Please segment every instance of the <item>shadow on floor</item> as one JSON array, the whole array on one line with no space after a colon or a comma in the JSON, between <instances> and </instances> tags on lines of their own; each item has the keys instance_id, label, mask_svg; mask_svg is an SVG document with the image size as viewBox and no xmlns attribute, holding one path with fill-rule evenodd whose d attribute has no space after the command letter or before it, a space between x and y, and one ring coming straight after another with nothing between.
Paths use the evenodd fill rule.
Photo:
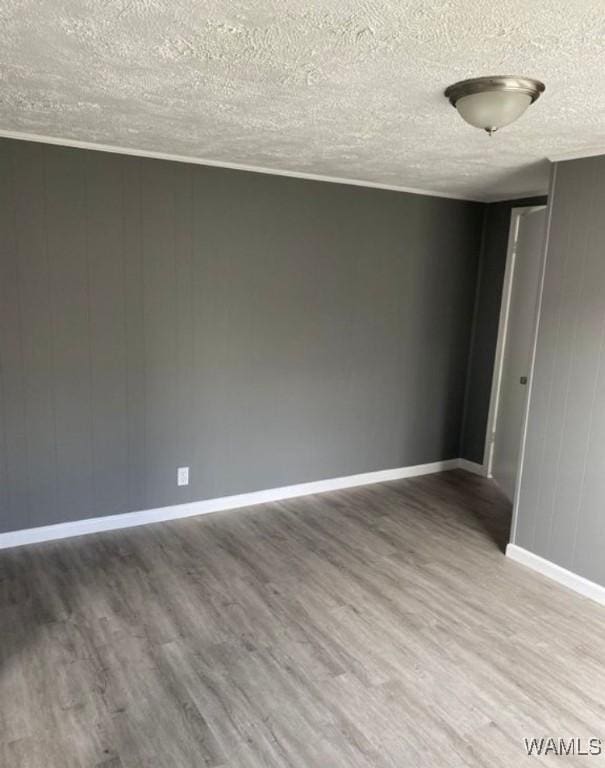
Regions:
<instances>
[{"instance_id":1,"label":"shadow on floor","mask_svg":"<svg viewBox=\"0 0 605 768\"><path fill-rule=\"evenodd\" d=\"M491 539L503 554L510 539L510 531L512 519L512 505L500 490L494 481L463 470L455 470L445 475L450 484L459 488L464 502L464 508L472 519Z\"/></svg>"}]
</instances>

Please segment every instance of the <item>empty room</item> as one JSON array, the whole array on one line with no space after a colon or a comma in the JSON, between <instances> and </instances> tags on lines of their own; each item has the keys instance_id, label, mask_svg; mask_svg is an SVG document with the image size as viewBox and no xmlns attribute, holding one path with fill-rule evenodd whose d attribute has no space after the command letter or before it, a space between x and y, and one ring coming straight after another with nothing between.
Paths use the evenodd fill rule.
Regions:
<instances>
[{"instance_id":1,"label":"empty room","mask_svg":"<svg viewBox=\"0 0 605 768\"><path fill-rule=\"evenodd\" d=\"M602 0L331 2L227 0L0 0L0 768L508 768L529 765L599 766L605 758L605 7Z\"/></svg>"}]
</instances>

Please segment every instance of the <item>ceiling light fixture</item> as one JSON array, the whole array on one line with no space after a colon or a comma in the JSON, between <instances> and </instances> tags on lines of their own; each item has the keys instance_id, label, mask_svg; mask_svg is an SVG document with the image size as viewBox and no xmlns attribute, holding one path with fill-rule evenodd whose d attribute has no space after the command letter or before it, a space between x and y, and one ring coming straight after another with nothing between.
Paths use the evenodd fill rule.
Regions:
<instances>
[{"instance_id":1,"label":"ceiling light fixture","mask_svg":"<svg viewBox=\"0 0 605 768\"><path fill-rule=\"evenodd\" d=\"M488 76L460 81L448 87L444 94L466 122L487 132L490 136L497 130L517 120L526 110L528 106L539 98L545 87L542 82L530 78L510 76Z\"/></svg>"}]
</instances>

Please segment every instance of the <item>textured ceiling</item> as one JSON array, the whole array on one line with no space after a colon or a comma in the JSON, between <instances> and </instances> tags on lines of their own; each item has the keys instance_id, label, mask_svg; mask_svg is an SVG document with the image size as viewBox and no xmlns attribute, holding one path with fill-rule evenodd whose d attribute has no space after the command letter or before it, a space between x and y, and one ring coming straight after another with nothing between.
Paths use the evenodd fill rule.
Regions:
<instances>
[{"instance_id":1,"label":"textured ceiling","mask_svg":"<svg viewBox=\"0 0 605 768\"><path fill-rule=\"evenodd\" d=\"M0 129L58 137L271 168L356 179L484 199L545 190L548 172L545 156L572 150L605 147L605 87L604 82L605 0L325 0L321 3L297 0L0 0ZM547 92L518 122L491 138L463 123L441 93L454 80L486 74L521 74L545 80Z\"/></svg>"}]
</instances>

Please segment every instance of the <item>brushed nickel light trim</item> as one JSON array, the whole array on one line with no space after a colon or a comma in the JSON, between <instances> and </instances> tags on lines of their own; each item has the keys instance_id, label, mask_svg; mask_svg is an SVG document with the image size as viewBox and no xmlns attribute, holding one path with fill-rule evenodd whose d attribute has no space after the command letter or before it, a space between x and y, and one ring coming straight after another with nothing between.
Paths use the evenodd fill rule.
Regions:
<instances>
[{"instance_id":1,"label":"brushed nickel light trim","mask_svg":"<svg viewBox=\"0 0 605 768\"><path fill-rule=\"evenodd\" d=\"M507 76L487 76L468 79L454 83L447 88L444 94L455 108L459 100L463 97L490 92L515 93L524 94L530 97L530 104L536 101L545 89L545 84L533 78L505 75ZM496 130L498 126L484 128L490 135Z\"/></svg>"},{"instance_id":2,"label":"brushed nickel light trim","mask_svg":"<svg viewBox=\"0 0 605 768\"><path fill-rule=\"evenodd\" d=\"M449 86L444 93L454 108L458 99L465 96L486 91L513 91L525 93L531 97L532 103L538 99L540 95L545 89L545 85L541 82L532 78L512 76L487 76L463 80Z\"/></svg>"}]
</instances>

